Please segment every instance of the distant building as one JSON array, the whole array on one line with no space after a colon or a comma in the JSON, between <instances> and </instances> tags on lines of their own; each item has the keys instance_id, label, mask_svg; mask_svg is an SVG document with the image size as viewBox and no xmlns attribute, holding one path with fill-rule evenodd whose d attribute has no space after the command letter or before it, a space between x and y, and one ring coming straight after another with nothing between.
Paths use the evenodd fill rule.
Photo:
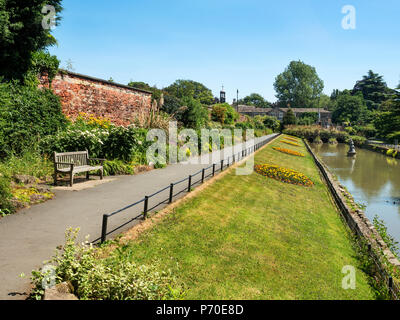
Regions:
<instances>
[{"instance_id":1,"label":"distant building","mask_svg":"<svg viewBox=\"0 0 400 320\"><path fill-rule=\"evenodd\" d=\"M247 115L253 117L258 115L267 116L265 115L276 117L279 121L283 120L284 116L288 112L289 108L258 108L253 106L239 105L238 108L238 112L243 115ZM320 116L316 124L320 124L325 127L331 126L332 122L332 113L328 110L316 108L291 108L297 118L300 118L302 114L311 113L316 113Z\"/></svg>"}]
</instances>

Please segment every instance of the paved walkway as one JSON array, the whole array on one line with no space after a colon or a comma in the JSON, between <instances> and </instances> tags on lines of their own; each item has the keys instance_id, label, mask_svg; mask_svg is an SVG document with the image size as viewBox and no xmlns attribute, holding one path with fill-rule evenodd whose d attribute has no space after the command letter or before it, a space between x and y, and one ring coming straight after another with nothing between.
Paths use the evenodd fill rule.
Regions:
<instances>
[{"instance_id":1,"label":"paved walkway","mask_svg":"<svg viewBox=\"0 0 400 320\"><path fill-rule=\"evenodd\" d=\"M86 235L90 235L90 242L100 237L103 214L111 213L144 198L144 196L152 194L174 182L179 181L217 161L220 156L231 154L232 148L227 148L223 152L213 153L214 159L210 164L175 164L161 170L155 170L134 176L123 176L90 189L83 190L76 192L55 190L56 197L55 199L19 212L0 220L0 300L25 299L29 290L31 270L40 268L43 262L52 256L57 246L64 244L64 238L65 230L70 227L81 229L80 236L82 240ZM109 219L109 231L127 222L143 211L142 205L123 212ZM154 206L157 202L168 198L169 191L167 189L164 193L152 199L149 207ZM188 187L186 183L179 186L174 192L178 192ZM117 231L119 233L132 227L136 221ZM256 143L265 139L272 136L257 138ZM27 276L24 280L19 277L22 272Z\"/></svg>"}]
</instances>

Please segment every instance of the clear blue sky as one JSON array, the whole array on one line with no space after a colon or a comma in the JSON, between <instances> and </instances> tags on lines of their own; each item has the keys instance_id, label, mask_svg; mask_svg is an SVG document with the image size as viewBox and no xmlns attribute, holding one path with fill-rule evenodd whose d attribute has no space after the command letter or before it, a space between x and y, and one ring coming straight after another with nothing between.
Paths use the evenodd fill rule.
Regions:
<instances>
[{"instance_id":1,"label":"clear blue sky","mask_svg":"<svg viewBox=\"0 0 400 320\"><path fill-rule=\"evenodd\" d=\"M272 102L276 100L273 85L275 77L284 70L291 60L301 60L315 67L319 75L325 82L325 93L330 94L333 89L350 89L370 69L382 75L390 87L398 86L400 78L400 5L399 0L241 0L122 0L118 1L94 0L64 0L61 25L53 31L60 45L49 50L61 60L61 66L65 67L67 60L72 60L76 72L106 79L113 78L116 82L127 84L130 80L143 81L161 88L169 85L177 79L191 79L204 83L218 97L222 84L226 87L228 102L236 97L236 89L240 90L241 97L256 91ZM352 5L356 8L357 24L355 30L344 30L340 24L344 16L341 11L344 5Z\"/></svg>"}]
</instances>

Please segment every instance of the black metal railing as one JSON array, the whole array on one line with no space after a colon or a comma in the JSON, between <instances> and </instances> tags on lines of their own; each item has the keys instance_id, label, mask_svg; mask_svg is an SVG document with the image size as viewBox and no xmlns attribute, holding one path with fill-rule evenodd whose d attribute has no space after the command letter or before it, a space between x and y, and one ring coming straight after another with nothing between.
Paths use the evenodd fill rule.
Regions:
<instances>
[{"instance_id":1,"label":"black metal railing","mask_svg":"<svg viewBox=\"0 0 400 320\"><path fill-rule=\"evenodd\" d=\"M147 219L151 211L163 204L171 204L174 198L180 194L186 192L191 192L193 187L199 184L203 184L207 178L214 177L219 172L221 173L225 169L249 156L277 137L277 135L274 135L265 139L260 142L256 143L250 147L243 149L239 152L233 155L197 172L180 181L173 183L166 187L150 195L146 196L142 199L130 205L109 214L104 214L103 218L101 236L100 240L103 244L106 240L107 236L138 219ZM108 222L110 218L127 210L139 205L143 203L143 212L121 225L112 230L108 230ZM151 207L149 206L149 202L151 199L169 189L169 194L168 198ZM175 187L184 183L187 182L187 188L175 193L176 188ZM200 177L197 181L193 181L199 176Z\"/></svg>"}]
</instances>

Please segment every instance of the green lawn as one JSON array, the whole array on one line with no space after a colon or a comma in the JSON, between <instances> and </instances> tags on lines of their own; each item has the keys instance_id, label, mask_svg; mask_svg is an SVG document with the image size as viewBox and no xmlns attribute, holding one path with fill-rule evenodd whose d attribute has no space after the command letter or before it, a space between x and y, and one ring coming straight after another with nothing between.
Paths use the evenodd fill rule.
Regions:
<instances>
[{"instance_id":1,"label":"green lawn","mask_svg":"<svg viewBox=\"0 0 400 320\"><path fill-rule=\"evenodd\" d=\"M310 188L281 183L254 173L249 176L236 176L234 170L204 190L197 196L185 202L172 214L128 244L122 254L131 254L136 262L145 264L157 261L163 268L172 270L187 289L185 298L190 299L375 299L374 292L368 284L368 278L358 267L358 262L346 229L331 201L326 187L322 182L314 162L304 146L296 147L281 143L279 139L258 152L255 159L257 164L273 164L297 170L307 175L316 185ZM341 286L344 275L340 272L345 265L357 266L357 290L344 290ZM288 155L272 150L273 145L306 153L305 158Z\"/></svg>"}]
</instances>

